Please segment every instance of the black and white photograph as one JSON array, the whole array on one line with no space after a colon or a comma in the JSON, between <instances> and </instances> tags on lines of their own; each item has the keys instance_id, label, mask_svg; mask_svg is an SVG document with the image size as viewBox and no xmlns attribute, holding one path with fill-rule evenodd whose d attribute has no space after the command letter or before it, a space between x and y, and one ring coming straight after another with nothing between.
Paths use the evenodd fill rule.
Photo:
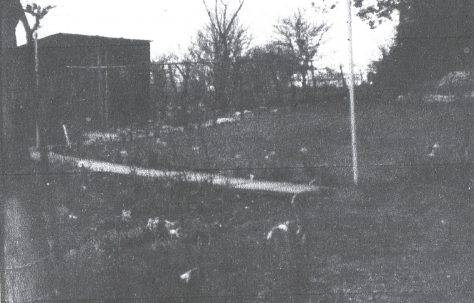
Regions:
<instances>
[{"instance_id":1,"label":"black and white photograph","mask_svg":"<svg viewBox=\"0 0 474 303\"><path fill-rule=\"evenodd\" d=\"M0 0L0 303L127 303L312 303L387 302L466 303L474 301L474 138L474 0Z\"/></svg>"}]
</instances>

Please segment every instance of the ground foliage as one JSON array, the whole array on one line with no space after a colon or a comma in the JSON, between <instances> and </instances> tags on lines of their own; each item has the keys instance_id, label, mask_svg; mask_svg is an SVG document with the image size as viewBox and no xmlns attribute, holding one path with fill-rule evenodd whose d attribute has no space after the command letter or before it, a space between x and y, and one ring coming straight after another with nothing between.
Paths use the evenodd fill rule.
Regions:
<instances>
[{"instance_id":1,"label":"ground foliage","mask_svg":"<svg viewBox=\"0 0 474 303\"><path fill-rule=\"evenodd\" d=\"M463 162L465 132L464 105L404 105L358 108L362 185L355 189L347 183L332 184L334 189L324 195L314 194L284 196L245 192L212 187L204 183L191 185L175 180L150 180L132 175L126 176L92 173L62 166L53 167L51 174L36 177L17 175L11 179L18 199L27 203L32 222L31 235L45 253L51 253L47 279L42 280L50 289L50 298L77 300L81 298L135 301L208 302L335 302L380 300L386 302L469 302L472 295L472 212L471 195L461 173L470 166ZM284 154L271 166L284 167L280 162L297 153L307 154L310 159L333 158L350 174L350 157L348 124L341 108L316 108L282 113L269 109L246 120L206 128L208 149L217 148L212 160L220 166L234 164L236 150L265 162L270 145L277 155ZM106 152L127 150L128 157L146 149L148 137L133 139L137 133L117 146L105 141L81 151L83 156L107 159ZM186 155L185 149L193 149L194 130L174 129L170 137L158 137L162 141L174 139L175 155ZM296 181L290 175L286 181Z\"/></svg>"},{"instance_id":2,"label":"ground foliage","mask_svg":"<svg viewBox=\"0 0 474 303\"><path fill-rule=\"evenodd\" d=\"M21 193L24 200L36 190L48 191L55 206L58 245L57 256L50 260L48 287L55 287L51 299L119 299L139 302L140 298L174 302L318 302L382 300L386 302L414 301L447 302L469 302L472 281L472 246L471 219L472 209L463 191L444 186L406 184L352 188L341 188L327 196L303 195L295 198L222 190L202 185L189 185L177 182L157 182L134 177L82 173L75 175L48 178L48 184L27 182ZM179 231L179 236L171 235L163 224L150 229L150 218L171 221ZM44 237L44 217L35 213L36 224L31 233L37 239ZM182 277L191 270L190 278ZM284 224L288 228L275 228Z\"/></svg>"}]
</instances>

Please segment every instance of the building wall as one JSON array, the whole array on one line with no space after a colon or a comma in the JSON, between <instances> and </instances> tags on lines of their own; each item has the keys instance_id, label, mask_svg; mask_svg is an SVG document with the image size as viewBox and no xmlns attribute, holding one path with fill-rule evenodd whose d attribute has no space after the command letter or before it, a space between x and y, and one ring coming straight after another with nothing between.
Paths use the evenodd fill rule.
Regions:
<instances>
[{"instance_id":1,"label":"building wall","mask_svg":"<svg viewBox=\"0 0 474 303\"><path fill-rule=\"evenodd\" d=\"M104 126L106 111L108 115L108 126L121 126L137 122L144 122L148 119L149 107L149 85L150 55L149 42L133 44L127 43L118 45L116 41L101 40L96 37L91 37L91 41L85 38L80 41L72 41L78 46L69 44L64 41L49 41L48 45L39 47L41 83L43 94L43 98L48 106L48 111L52 125L52 133L60 137L60 123L72 124L75 128L86 127L95 128ZM105 73L105 69L89 68L84 67L107 66L111 66ZM108 91L108 97L107 112L105 106L106 94Z\"/></svg>"}]
</instances>

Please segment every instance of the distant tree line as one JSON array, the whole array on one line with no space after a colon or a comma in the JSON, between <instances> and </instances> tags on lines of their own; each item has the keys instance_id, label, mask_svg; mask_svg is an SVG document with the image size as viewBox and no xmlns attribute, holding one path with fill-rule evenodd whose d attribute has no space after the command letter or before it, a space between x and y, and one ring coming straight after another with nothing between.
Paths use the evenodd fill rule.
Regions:
<instances>
[{"instance_id":1,"label":"distant tree line","mask_svg":"<svg viewBox=\"0 0 474 303\"><path fill-rule=\"evenodd\" d=\"M374 81L378 90L388 97L419 88L425 83L439 78L451 71L472 69L473 38L473 25L474 3L469 0L378 0L375 4L371 1L363 0L355 0L355 6L359 8L358 14L374 28L386 20L398 15L399 20L393 45L388 49L382 49L382 58L373 64L375 72Z\"/></svg>"},{"instance_id":2,"label":"distant tree line","mask_svg":"<svg viewBox=\"0 0 474 303\"><path fill-rule=\"evenodd\" d=\"M189 118L189 114L210 109L219 111L240 110L264 106L295 106L303 102L332 102L332 99L343 100L341 72L332 70L320 71L316 69L319 51L329 27L322 19L309 21L301 9L274 24L274 40L263 46L250 47L250 38L246 29L239 21L238 15L244 4L244 0L238 0L233 10L229 2L215 1L211 7L203 0L208 19L207 25L201 29L183 59L171 56L159 58L152 68L155 80L152 90L152 97L157 100L169 100L159 104L160 112L166 113L173 108L182 122ZM358 16L374 28L388 19L399 17L395 38L390 47L381 49L381 59L373 63L369 82L374 85L363 87L368 99L387 100L412 90L419 90L427 83L437 80L451 71L472 69L474 47L473 26L474 2L467 0L380 0L376 1L354 0ZM313 8L325 12L327 8L317 8L315 4ZM328 3L331 9L336 5ZM168 64L178 61L182 64Z\"/></svg>"},{"instance_id":3,"label":"distant tree line","mask_svg":"<svg viewBox=\"0 0 474 303\"><path fill-rule=\"evenodd\" d=\"M315 102L319 99L327 101L329 92L336 98L343 99L341 72L328 69L320 70L315 68L318 58L320 47L329 28L323 21L309 21L301 9L291 15L278 21L274 27L274 40L265 45L250 47L250 38L246 28L240 24L238 15L245 1L240 0L232 10L228 2L216 1L212 7L203 1L208 17L207 25L198 32L187 53L180 59L175 55L163 56L152 62L152 76L151 95L159 115L164 119L168 115L173 115L178 124L182 124L204 116L208 112L226 112L232 110L252 109L261 106L290 106L294 107L303 102Z\"/></svg>"}]
</instances>

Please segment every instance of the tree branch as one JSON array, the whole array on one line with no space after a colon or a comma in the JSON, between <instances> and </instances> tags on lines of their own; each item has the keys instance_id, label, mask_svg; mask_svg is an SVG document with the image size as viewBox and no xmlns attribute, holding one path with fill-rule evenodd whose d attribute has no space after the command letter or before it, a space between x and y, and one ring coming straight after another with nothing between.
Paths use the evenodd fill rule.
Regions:
<instances>
[{"instance_id":1,"label":"tree branch","mask_svg":"<svg viewBox=\"0 0 474 303\"><path fill-rule=\"evenodd\" d=\"M210 24L211 22L211 27L216 30L218 30L218 28L215 23L213 19L212 14L207 5L205 1L206 0L202 0L204 5L209 18Z\"/></svg>"},{"instance_id":2,"label":"tree branch","mask_svg":"<svg viewBox=\"0 0 474 303\"><path fill-rule=\"evenodd\" d=\"M228 32L230 28L233 24L238 14L242 8L244 3L244 0L240 0L240 2L239 6L233 15L227 26L225 30L225 32Z\"/></svg>"}]
</instances>

